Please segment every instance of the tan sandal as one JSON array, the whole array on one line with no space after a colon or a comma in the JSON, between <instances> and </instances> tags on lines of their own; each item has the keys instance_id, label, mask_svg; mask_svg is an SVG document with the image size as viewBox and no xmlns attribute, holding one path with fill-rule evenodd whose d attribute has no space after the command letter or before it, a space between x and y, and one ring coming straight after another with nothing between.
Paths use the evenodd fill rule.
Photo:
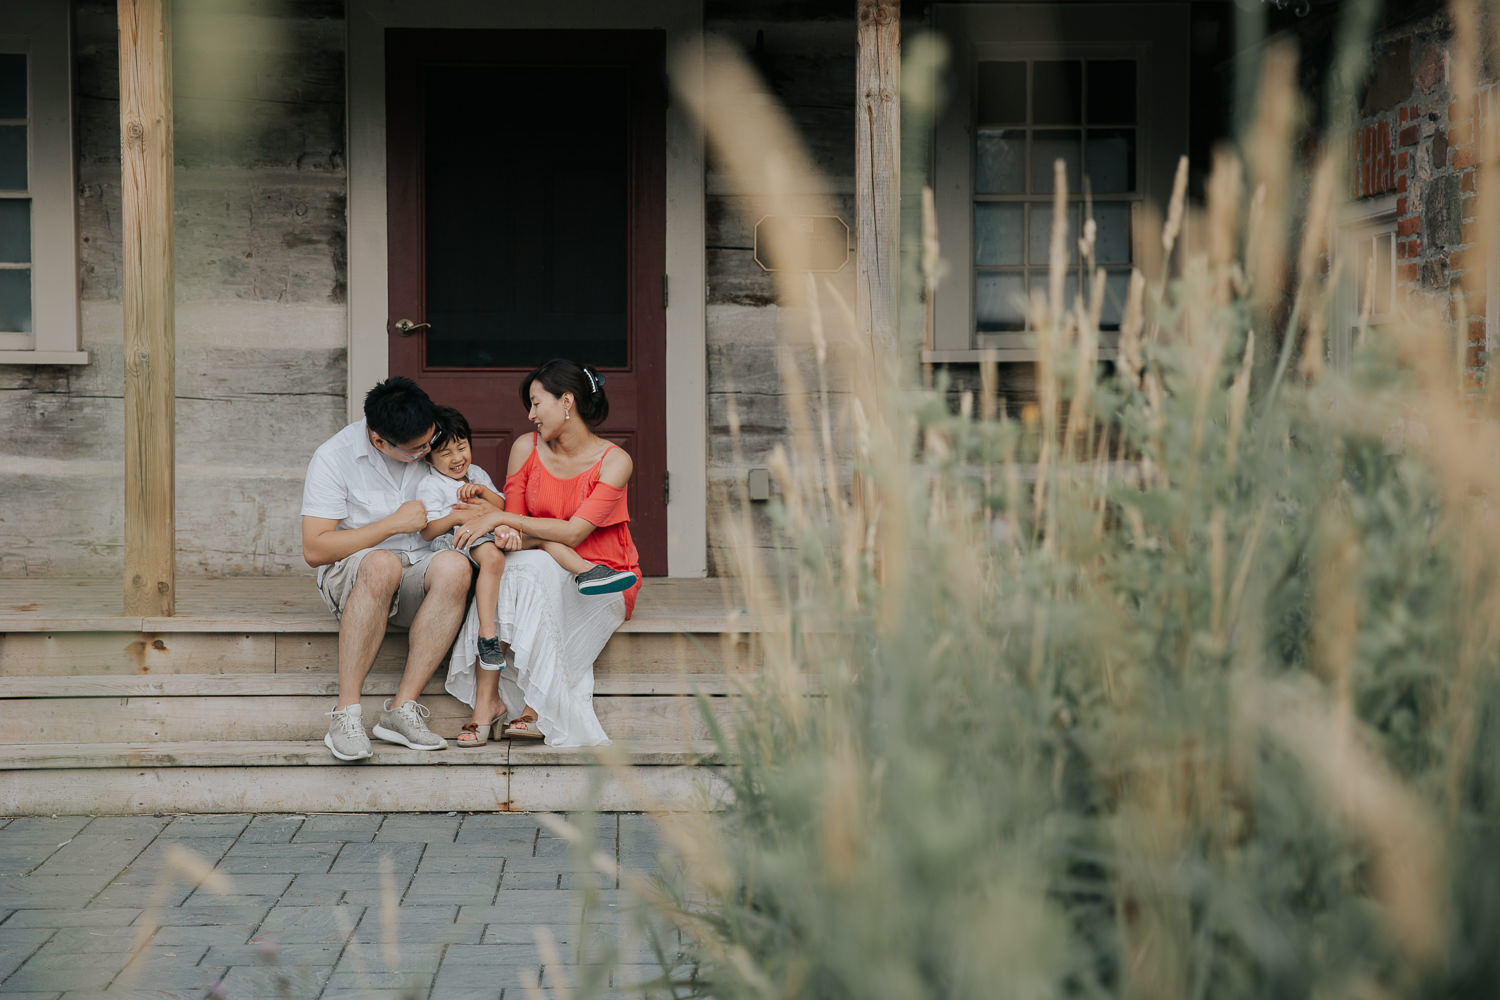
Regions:
<instances>
[{"instance_id":1,"label":"tan sandal","mask_svg":"<svg viewBox=\"0 0 1500 1000\"><path fill-rule=\"evenodd\" d=\"M497 716L485 725L472 722L464 724L456 739L456 745L462 748L468 748L481 747L489 741L492 731L504 718L503 714Z\"/></svg>"},{"instance_id":2,"label":"tan sandal","mask_svg":"<svg viewBox=\"0 0 1500 1000\"><path fill-rule=\"evenodd\" d=\"M544 735L536 726L538 720L534 717L529 718L519 718L510 723L503 731L503 735L508 738L531 739L543 739Z\"/></svg>"}]
</instances>

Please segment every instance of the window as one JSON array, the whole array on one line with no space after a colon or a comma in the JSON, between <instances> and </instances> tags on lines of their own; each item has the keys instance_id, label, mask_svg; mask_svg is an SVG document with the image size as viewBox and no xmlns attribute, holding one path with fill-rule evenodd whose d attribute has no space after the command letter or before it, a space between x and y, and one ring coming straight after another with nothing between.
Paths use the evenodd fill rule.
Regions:
<instances>
[{"instance_id":1,"label":"window","mask_svg":"<svg viewBox=\"0 0 1500 1000\"><path fill-rule=\"evenodd\" d=\"M934 169L940 246L952 269L934 304L934 340L926 361L966 361L990 352L1001 361L1033 361L1025 306L1033 291L1047 288L1054 207L1054 160L1064 161L1068 192L1069 273L1064 288L1070 301L1083 283L1086 263L1077 248L1087 208L1096 225L1094 265L1107 273L1102 327L1118 330L1129 283L1133 223L1139 202L1169 190L1176 159L1186 148L1186 13L1180 5L1134 7L1128 12L1092 6L1006 8L941 5L937 22L950 39L957 93L937 127Z\"/></svg>"},{"instance_id":2,"label":"window","mask_svg":"<svg viewBox=\"0 0 1500 1000\"><path fill-rule=\"evenodd\" d=\"M42 0L8 16L0 40L0 364L79 364L88 362L88 354L79 350L74 167L71 115L72 98L68 3L64 0Z\"/></svg>"},{"instance_id":3,"label":"window","mask_svg":"<svg viewBox=\"0 0 1500 1000\"><path fill-rule=\"evenodd\" d=\"M1369 327L1379 327L1391 320L1396 303L1397 225L1396 196L1391 195L1359 202L1347 207L1341 228L1340 250L1346 255L1346 265L1341 269L1338 307L1339 323L1331 339L1330 352L1333 363L1341 366L1347 363L1367 306Z\"/></svg>"}]
</instances>

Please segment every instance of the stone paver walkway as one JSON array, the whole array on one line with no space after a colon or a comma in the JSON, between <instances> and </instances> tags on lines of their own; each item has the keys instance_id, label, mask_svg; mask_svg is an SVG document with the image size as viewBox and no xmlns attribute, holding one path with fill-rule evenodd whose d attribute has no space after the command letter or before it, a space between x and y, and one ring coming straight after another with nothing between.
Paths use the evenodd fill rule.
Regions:
<instances>
[{"instance_id":1,"label":"stone paver walkway","mask_svg":"<svg viewBox=\"0 0 1500 1000\"><path fill-rule=\"evenodd\" d=\"M537 817L521 814L327 814L109 817L0 818L0 995L9 1000L94 1000L98 998L405 998L517 1000L552 992L562 977L576 988L592 977L615 992L655 974L646 945L631 938L617 881L596 871ZM570 818L593 832L595 848L616 859L623 871L654 871L663 860L651 819L636 814ZM552 956L537 941L540 928L556 942ZM600 967L612 950L620 964Z\"/></svg>"}]
</instances>

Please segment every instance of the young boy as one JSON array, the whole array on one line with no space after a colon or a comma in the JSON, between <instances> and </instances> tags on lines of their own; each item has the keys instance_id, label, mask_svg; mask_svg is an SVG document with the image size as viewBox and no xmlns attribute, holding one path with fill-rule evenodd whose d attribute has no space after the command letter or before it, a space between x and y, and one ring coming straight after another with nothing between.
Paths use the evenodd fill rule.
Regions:
<instances>
[{"instance_id":1,"label":"young boy","mask_svg":"<svg viewBox=\"0 0 1500 1000\"><path fill-rule=\"evenodd\" d=\"M461 413L450 407L435 407L437 430L427 460L433 472L419 484L417 497L424 505L428 521L420 534L436 550L460 548L478 568L474 597L481 611L479 629L479 653L482 666L494 670L503 669L504 659L496 629L495 616L501 576L504 568L504 555L491 531L460 545L455 544L454 531L461 521L453 511L455 504L479 496L503 510L504 498L486 471L471 462L471 429Z\"/></svg>"}]
</instances>

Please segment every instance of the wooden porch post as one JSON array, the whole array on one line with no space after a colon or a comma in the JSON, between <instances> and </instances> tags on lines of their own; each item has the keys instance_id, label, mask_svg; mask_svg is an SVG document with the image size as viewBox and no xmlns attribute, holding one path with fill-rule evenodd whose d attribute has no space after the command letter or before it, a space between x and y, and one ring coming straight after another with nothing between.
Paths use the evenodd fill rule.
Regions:
<instances>
[{"instance_id":1,"label":"wooden porch post","mask_svg":"<svg viewBox=\"0 0 1500 1000\"><path fill-rule=\"evenodd\" d=\"M170 0L118 0L122 177L124 349L125 498L124 611L128 615L159 616L173 614L175 602L175 530L174 431L175 410L173 114L172 110Z\"/></svg>"},{"instance_id":2,"label":"wooden porch post","mask_svg":"<svg viewBox=\"0 0 1500 1000\"><path fill-rule=\"evenodd\" d=\"M860 331L869 338L877 357L890 361L897 346L899 261L900 129L900 0L857 0L857 99L855 193L856 235L856 316Z\"/></svg>"}]
</instances>

